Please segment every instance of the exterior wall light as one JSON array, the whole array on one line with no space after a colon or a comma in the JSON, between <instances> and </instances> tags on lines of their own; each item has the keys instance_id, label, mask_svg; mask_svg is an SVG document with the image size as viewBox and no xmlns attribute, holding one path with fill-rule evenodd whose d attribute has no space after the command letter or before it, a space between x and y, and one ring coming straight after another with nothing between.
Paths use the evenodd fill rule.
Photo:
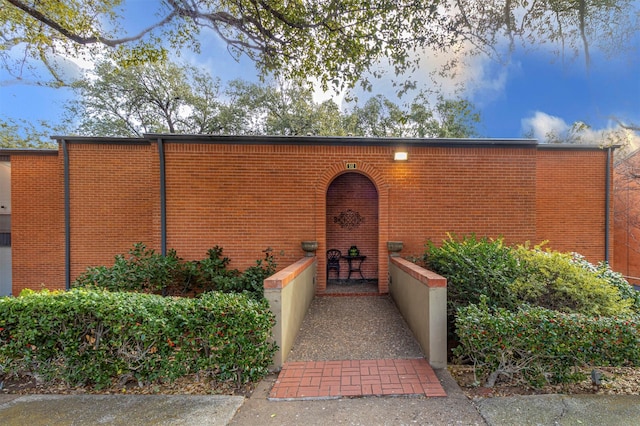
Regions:
<instances>
[{"instance_id":1,"label":"exterior wall light","mask_svg":"<svg viewBox=\"0 0 640 426\"><path fill-rule=\"evenodd\" d=\"M394 160L397 161L404 161L408 160L408 152L404 151L398 151L394 152Z\"/></svg>"}]
</instances>

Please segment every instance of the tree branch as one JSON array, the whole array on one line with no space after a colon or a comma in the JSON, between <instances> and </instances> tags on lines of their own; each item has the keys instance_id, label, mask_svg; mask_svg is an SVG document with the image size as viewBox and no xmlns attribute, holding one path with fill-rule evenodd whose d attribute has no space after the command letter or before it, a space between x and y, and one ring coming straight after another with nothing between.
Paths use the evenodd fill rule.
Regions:
<instances>
[{"instance_id":1,"label":"tree branch","mask_svg":"<svg viewBox=\"0 0 640 426\"><path fill-rule=\"evenodd\" d=\"M155 29L167 24L179 14L174 10L162 20L143 30L134 36L117 39L110 39L97 36L85 37L75 33L62 26L61 24L51 19L33 7L30 6L21 1L15 0L5 0L9 3L28 14L28 15L69 39L79 44L84 45L99 43L112 47L129 42L139 40L147 34Z\"/></svg>"},{"instance_id":2,"label":"tree branch","mask_svg":"<svg viewBox=\"0 0 640 426\"><path fill-rule=\"evenodd\" d=\"M578 8L579 16L579 26L580 34L583 44L585 56L585 59L587 70L590 68L590 60L589 45L586 34L586 27L587 7L586 0L579 0L579 10Z\"/></svg>"},{"instance_id":3,"label":"tree branch","mask_svg":"<svg viewBox=\"0 0 640 426\"><path fill-rule=\"evenodd\" d=\"M622 123L619 119L616 118L615 120L618 125L622 128L627 130L636 131L640 131L640 125L632 124L626 124Z\"/></svg>"}]
</instances>

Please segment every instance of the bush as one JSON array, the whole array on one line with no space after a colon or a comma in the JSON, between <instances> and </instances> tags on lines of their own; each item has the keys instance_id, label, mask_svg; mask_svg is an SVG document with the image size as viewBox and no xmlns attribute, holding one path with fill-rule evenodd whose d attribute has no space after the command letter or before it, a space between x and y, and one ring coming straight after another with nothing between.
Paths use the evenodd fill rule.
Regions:
<instances>
[{"instance_id":1,"label":"bush","mask_svg":"<svg viewBox=\"0 0 640 426\"><path fill-rule=\"evenodd\" d=\"M116 255L113 267L100 266L88 268L86 272L80 275L76 280L73 285L77 287L93 286L113 291L133 291L153 293L160 292L173 283L179 270L180 260L174 250L170 250L167 256L163 256L152 249L147 249L143 243L136 243L126 256L121 254Z\"/></svg>"},{"instance_id":2,"label":"bush","mask_svg":"<svg viewBox=\"0 0 640 426\"><path fill-rule=\"evenodd\" d=\"M456 311L461 307L480 302L481 296L486 296L489 304L495 307L502 307L511 309L516 306L516 302L509 291L509 286L519 274L519 266L510 248L504 245L502 239L491 240L486 237L479 239L473 235L465 237L461 240L456 240L450 235L439 247L429 241L423 260L427 268L447 278L447 310L449 325L453 325Z\"/></svg>"},{"instance_id":3,"label":"bush","mask_svg":"<svg viewBox=\"0 0 640 426\"><path fill-rule=\"evenodd\" d=\"M250 267L243 273L235 269L227 270L230 260L223 255L223 249L217 246L208 250L206 259L198 261L185 261L178 257L175 250L171 250L165 257L146 247L143 243L136 243L127 256L116 254L114 265L110 267L101 266L90 267L74 281L72 287L98 288L114 291L130 291L155 294L191 296L210 291L219 291L233 293L241 293L246 292L259 301L264 297L263 281L276 271L276 264L270 248L265 250L265 258L257 261L255 266Z\"/></svg>"},{"instance_id":4,"label":"bush","mask_svg":"<svg viewBox=\"0 0 640 426\"><path fill-rule=\"evenodd\" d=\"M604 263L594 266L578 255L522 246L515 248L505 246L502 240L478 239L473 235L457 240L450 236L438 247L430 241L423 258L426 267L446 277L448 282L448 311L449 324L453 324L457 308L478 303L482 296L486 296L489 306L513 309L521 302L556 310L596 315L627 315L635 311L640 313L640 295L619 274L614 272Z\"/></svg>"},{"instance_id":5,"label":"bush","mask_svg":"<svg viewBox=\"0 0 640 426\"><path fill-rule=\"evenodd\" d=\"M635 290L623 276L621 273L613 271L606 262L600 262L595 265L590 263L581 255L577 253L572 253L572 262L584 269L594 274L599 278L606 280L610 284L614 286L618 289L621 298L628 300L631 304L631 308L636 313L640 313L640 292Z\"/></svg>"},{"instance_id":6,"label":"bush","mask_svg":"<svg viewBox=\"0 0 640 426\"><path fill-rule=\"evenodd\" d=\"M526 303L564 312L575 312L591 315L623 315L632 313L631 307L632 300L621 297L619 288L600 277L598 273L587 270L575 263L571 254L547 250L543 251L538 248L531 250L526 247L522 246L513 251L520 265L519 277L508 287L514 297Z\"/></svg>"},{"instance_id":7,"label":"bush","mask_svg":"<svg viewBox=\"0 0 640 426\"><path fill-rule=\"evenodd\" d=\"M579 377L577 366L638 365L639 361L637 313L640 312L640 296L619 274L614 272L605 264L592 265L579 255L562 253L523 246L514 248L504 246L502 240L477 239L474 235L457 241L450 236L439 248L429 242L423 259L426 267L446 277L448 281L448 317L450 337L456 338L449 343L459 343L453 354L469 358L489 385L500 377L510 377L536 385L566 382ZM521 309L516 308L521 302L528 306Z\"/></svg>"},{"instance_id":8,"label":"bush","mask_svg":"<svg viewBox=\"0 0 640 426\"><path fill-rule=\"evenodd\" d=\"M567 314L538 307L524 307L514 312L502 308L492 309L488 305L485 297L479 305L471 305L458 311L456 326L460 344L454 351L456 355L465 357L471 360L477 372L487 386L491 386L500 378L516 381L523 381L534 386L541 386L547 383L564 383L584 379L577 367L600 366L640 366L640 326L637 320L602 317L590 317L578 314Z\"/></svg>"},{"instance_id":9,"label":"bush","mask_svg":"<svg viewBox=\"0 0 640 426\"><path fill-rule=\"evenodd\" d=\"M242 292L246 292L256 298L264 298L264 280L275 273L277 265L270 249L266 249L264 259L256 261L256 265L247 268L240 277L240 286L239 290Z\"/></svg>"},{"instance_id":10,"label":"bush","mask_svg":"<svg viewBox=\"0 0 640 426\"><path fill-rule=\"evenodd\" d=\"M130 378L142 383L170 380L192 373L207 374L220 381L232 380L238 384L258 380L266 374L276 348L271 341L271 331L274 320L266 302L258 302L246 296L217 293L207 293L196 299L162 297L155 295L74 289L68 292L26 292L18 298L0 298L0 375L38 374L48 381L63 381L71 385L94 385L99 388Z\"/></svg>"}]
</instances>

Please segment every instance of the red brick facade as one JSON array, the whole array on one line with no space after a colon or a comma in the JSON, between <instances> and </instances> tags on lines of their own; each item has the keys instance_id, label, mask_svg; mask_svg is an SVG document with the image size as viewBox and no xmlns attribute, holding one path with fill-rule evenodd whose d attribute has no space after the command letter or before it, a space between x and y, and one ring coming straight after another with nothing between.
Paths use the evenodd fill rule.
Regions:
<instances>
[{"instance_id":1,"label":"red brick facade","mask_svg":"<svg viewBox=\"0 0 640 426\"><path fill-rule=\"evenodd\" d=\"M548 241L550 247L562 251L577 251L593 261L604 260L606 186L606 170L612 171L612 162L607 170L607 151L599 150L573 150L569 148L563 149L555 145L538 151L536 211L536 242ZM609 202L609 259L611 261L613 237L613 203ZM608 197L612 201L612 193Z\"/></svg>"},{"instance_id":2,"label":"red brick facade","mask_svg":"<svg viewBox=\"0 0 640 426\"><path fill-rule=\"evenodd\" d=\"M69 159L70 214L71 277L75 277L84 271L88 265L98 265L112 262L114 254L127 252L135 242L142 241L150 247L159 247L158 222L158 161L149 144L131 143L91 144L68 143Z\"/></svg>"},{"instance_id":3,"label":"red brick facade","mask_svg":"<svg viewBox=\"0 0 640 426\"><path fill-rule=\"evenodd\" d=\"M11 223L13 280L13 294L17 295L25 288L37 290L43 288L64 288L65 272L65 254L64 211L63 170L62 157L57 155L30 155L12 154L10 158L11 164L11 191L12 213Z\"/></svg>"},{"instance_id":4,"label":"red brick facade","mask_svg":"<svg viewBox=\"0 0 640 426\"><path fill-rule=\"evenodd\" d=\"M614 196L614 242L614 268L626 276L630 283L640 286L640 178L640 156L637 152L617 162L615 169L614 186L613 192Z\"/></svg>"},{"instance_id":5,"label":"red brick facade","mask_svg":"<svg viewBox=\"0 0 640 426\"><path fill-rule=\"evenodd\" d=\"M254 264L267 246L273 249L280 269L303 257L300 241L318 241L318 292L323 292L326 284L324 251L336 247L344 252L355 244L367 258L362 268L366 278L378 278L380 293L387 292L387 241L403 241L403 256L420 256L427 240L440 241L448 233L502 236L510 243L550 241L550 247L581 252L594 262L604 258L604 245L606 152L598 149L546 150L532 141L487 141L373 140L358 138L325 138L235 137L154 135L148 139L128 140L72 138L66 141L68 149L70 276L71 281L89 265L112 264L114 254L125 252L139 240L160 251L162 236L161 164L164 159L166 222L166 245L185 259L204 258L207 249L218 244L232 260L232 267L242 268ZM13 247L13 292L43 284L52 289L65 287L64 154L62 148L57 156L12 155ZM408 162L394 162L393 153L401 146L409 153Z\"/></svg>"}]
</instances>

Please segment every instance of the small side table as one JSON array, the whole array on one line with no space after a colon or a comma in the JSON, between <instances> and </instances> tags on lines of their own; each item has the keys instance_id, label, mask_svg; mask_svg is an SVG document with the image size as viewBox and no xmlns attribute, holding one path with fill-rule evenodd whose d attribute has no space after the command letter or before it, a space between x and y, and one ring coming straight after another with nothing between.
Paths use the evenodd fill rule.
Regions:
<instances>
[{"instance_id":1,"label":"small side table","mask_svg":"<svg viewBox=\"0 0 640 426\"><path fill-rule=\"evenodd\" d=\"M347 280L349 280L352 272L356 272L360 274L363 281L367 279L364 277L361 269L363 261L367 258L367 256L360 255L356 256L340 256L347 261L349 270Z\"/></svg>"}]
</instances>

